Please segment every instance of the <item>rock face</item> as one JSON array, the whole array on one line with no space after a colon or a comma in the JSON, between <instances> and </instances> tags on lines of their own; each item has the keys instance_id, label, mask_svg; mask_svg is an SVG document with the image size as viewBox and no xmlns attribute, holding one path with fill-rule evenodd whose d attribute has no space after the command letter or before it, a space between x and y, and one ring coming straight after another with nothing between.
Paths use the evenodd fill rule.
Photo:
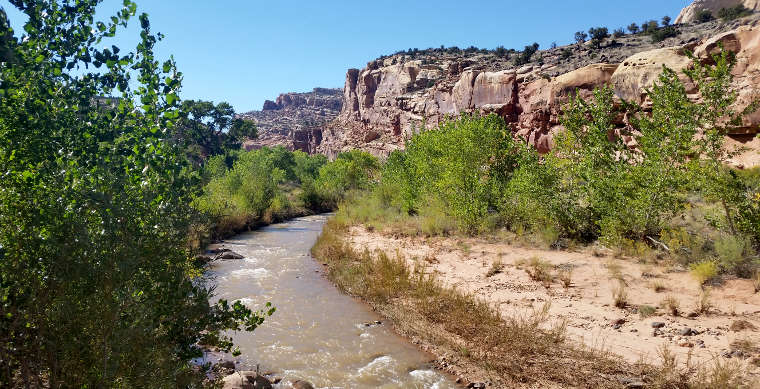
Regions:
<instances>
[{"instance_id":1,"label":"rock face","mask_svg":"<svg viewBox=\"0 0 760 389\"><path fill-rule=\"evenodd\" d=\"M266 100L261 111L253 111L239 115L239 116L256 122L259 134L257 139L247 142L243 145L247 150L256 149L266 146L282 145L291 150L299 150L311 153L315 151L316 145L320 143L322 138L322 131L326 123L332 121L339 113L343 104L342 91L338 89L315 88L312 92L304 93L290 93L282 94L274 101Z\"/></svg>"},{"instance_id":2,"label":"rock face","mask_svg":"<svg viewBox=\"0 0 760 389\"><path fill-rule=\"evenodd\" d=\"M723 8L728 8L742 5L747 8L754 11L760 11L760 0L696 0L691 4L684 8L676 19L674 23L688 23L696 21L698 11L707 10L716 15L719 10Z\"/></svg>"},{"instance_id":3,"label":"rock face","mask_svg":"<svg viewBox=\"0 0 760 389\"><path fill-rule=\"evenodd\" d=\"M605 85L611 86L618 98L648 106L645 91L652 86L665 66L679 72L691 64L686 50L693 51L706 62L720 44L737 53L738 64L735 69L735 86L739 93L737 108L746 107L760 84L760 27L744 26L729 32L720 30L733 27L714 22L691 26L681 26L681 35L656 45L641 40L641 36L627 36L596 50L580 45L538 52L541 60L516 69L509 63L484 55L471 56L438 54L419 57L402 54L371 61L364 69L350 69L347 73L343 92L344 102L340 115L326 126L316 150L332 158L342 151L359 148L381 157L404 146L404 141L416 133L434 127L448 118L465 113L495 113L503 117L513 130L544 153L552 147L552 134L559 130L563 106L576 93L587 99L595 88ZM734 132L744 134L757 133L760 122L760 112L755 112ZM694 94L696 88L683 76L688 93ZM751 17L749 23L758 24L757 17Z\"/></svg>"}]
</instances>

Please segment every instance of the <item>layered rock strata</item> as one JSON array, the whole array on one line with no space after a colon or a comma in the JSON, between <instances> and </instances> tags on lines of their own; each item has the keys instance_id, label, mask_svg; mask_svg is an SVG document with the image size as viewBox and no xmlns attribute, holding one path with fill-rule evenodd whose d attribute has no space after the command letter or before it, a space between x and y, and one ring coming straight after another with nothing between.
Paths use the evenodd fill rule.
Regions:
<instances>
[{"instance_id":1,"label":"layered rock strata","mask_svg":"<svg viewBox=\"0 0 760 389\"><path fill-rule=\"evenodd\" d=\"M274 101L266 100L261 111L251 111L238 116L256 122L259 135L257 139L245 142L244 146L247 150L256 149L266 146L282 145L291 150L299 150L309 153L316 152L316 146L322 142L322 131L326 124L335 119L341 110L343 102L341 89L315 88L312 92L302 93L290 93L282 94Z\"/></svg>"}]
</instances>

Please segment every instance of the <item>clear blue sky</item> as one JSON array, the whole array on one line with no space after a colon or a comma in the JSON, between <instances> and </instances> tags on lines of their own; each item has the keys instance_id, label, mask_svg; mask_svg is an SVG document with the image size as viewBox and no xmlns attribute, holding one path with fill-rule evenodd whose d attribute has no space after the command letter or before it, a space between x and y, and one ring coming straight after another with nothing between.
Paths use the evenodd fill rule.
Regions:
<instances>
[{"instance_id":1,"label":"clear blue sky","mask_svg":"<svg viewBox=\"0 0 760 389\"><path fill-rule=\"evenodd\" d=\"M369 60L403 49L447 46L495 48L499 45L519 49L535 41L545 48L555 41L561 45L571 42L574 32L594 26L606 26L612 29L668 15L674 19L689 0L420 0L287 1L272 0L137 0L139 11L149 13L154 31L167 35L159 47L159 56L174 55L185 76L183 98L230 102L238 112L260 109L265 99L273 99L281 92L310 90L314 87L343 87L346 68L363 68ZM12 24L17 28L23 22L18 12L5 0L0 0L0 5L7 11ZM102 11L117 10L122 0L104 0ZM136 39L119 38L123 50ZM136 34L133 30L122 35Z\"/></svg>"}]
</instances>

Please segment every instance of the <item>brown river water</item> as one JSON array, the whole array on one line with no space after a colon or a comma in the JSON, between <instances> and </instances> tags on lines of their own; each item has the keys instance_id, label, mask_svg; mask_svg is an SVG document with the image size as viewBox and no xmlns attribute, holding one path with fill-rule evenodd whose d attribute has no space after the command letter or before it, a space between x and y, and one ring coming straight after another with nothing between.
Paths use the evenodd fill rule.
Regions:
<instances>
[{"instance_id":1,"label":"brown river water","mask_svg":"<svg viewBox=\"0 0 760 389\"><path fill-rule=\"evenodd\" d=\"M215 299L224 298L231 302L237 300L254 310L262 308L269 300L278 310L253 333L238 332L231 335L243 354L236 358L228 354L223 359L234 359L239 370L254 370L259 363L261 371L270 371L283 378L282 388L289 382L298 379L309 381L317 388L456 388L455 384L447 377L432 368L428 362L434 357L423 352L393 332L388 323L366 326L382 319L365 305L342 293L320 274L321 266L308 254L328 217L322 215L300 218L237 236L224 242L224 246L244 256L243 260L222 260L215 262L210 272L216 285Z\"/></svg>"}]
</instances>

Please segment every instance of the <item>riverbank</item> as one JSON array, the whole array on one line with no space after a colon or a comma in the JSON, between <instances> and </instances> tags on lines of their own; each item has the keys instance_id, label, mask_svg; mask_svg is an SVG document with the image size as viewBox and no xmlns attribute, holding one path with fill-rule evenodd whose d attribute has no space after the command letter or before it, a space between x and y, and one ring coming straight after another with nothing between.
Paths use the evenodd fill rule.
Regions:
<instances>
[{"instance_id":1,"label":"riverbank","mask_svg":"<svg viewBox=\"0 0 760 389\"><path fill-rule=\"evenodd\" d=\"M431 239L395 237L357 227L342 225L332 220L312 251L314 256L326 265L328 278L343 290L364 300L381 314L393 320L396 330L438 357L436 364L466 382L485 382L492 386L553 387L623 387L640 383L655 387L730 387L757 379L753 354L756 350L757 302L745 289L751 288L746 280L731 280L722 289L714 288L710 298L713 308L694 316L692 307L701 299L693 293L684 273L609 258L606 254L539 250L476 239L442 238ZM667 298L677 302L683 313L675 317L656 305ZM616 308L613 293L616 287L622 300ZM708 357L725 349L731 358L722 356ZM727 300L739 303L727 306Z\"/></svg>"}]
</instances>

